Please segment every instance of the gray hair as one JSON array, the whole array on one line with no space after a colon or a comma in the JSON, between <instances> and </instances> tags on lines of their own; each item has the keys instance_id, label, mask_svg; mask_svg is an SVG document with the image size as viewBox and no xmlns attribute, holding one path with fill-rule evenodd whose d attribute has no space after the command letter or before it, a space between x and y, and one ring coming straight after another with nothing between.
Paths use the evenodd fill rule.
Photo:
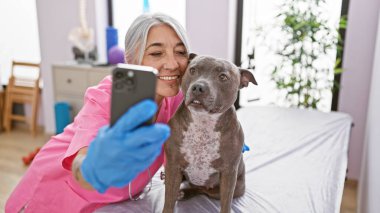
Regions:
<instances>
[{"instance_id":1,"label":"gray hair","mask_svg":"<svg viewBox=\"0 0 380 213\"><path fill-rule=\"evenodd\" d=\"M180 39L183 43L188 53L190 52L188 39L186 33L185 29L173 18L167 15L160 13L155 13L153 14L143 14L136 18L129 28L126 34L125 41L125 59L126 63L141 64L143 57L147 40L148 33L151 27L160 24L166 24L172 28L177 34Z\"/></svg>"}]
</instances>

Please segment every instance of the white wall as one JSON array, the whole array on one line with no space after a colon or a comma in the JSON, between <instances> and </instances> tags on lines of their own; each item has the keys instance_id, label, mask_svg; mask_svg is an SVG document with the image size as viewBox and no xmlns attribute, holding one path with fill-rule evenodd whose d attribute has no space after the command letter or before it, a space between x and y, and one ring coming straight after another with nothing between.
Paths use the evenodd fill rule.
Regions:
<instances>
[{"instance_id":1,"label":"white wall","mask_svg":"<svg viewBox=\"0 0 380 213\"><path fill-rule=\"evenodd\" d=\"M379 153L380 147L380 110L379 112L380 106L380 12L379 15L379 21L377 31L377 42L376 40L374 63L371 81L367 119L365 137L365 142L363 156L363 160L359 185L358 212L369 213L374 213L379 211L380 207L380 165L379 167L380 157Z\"/></svg>"},{"instance_id":2,"label":"white wall","mask_svg":"<svg viewBox=\"0 0 380 213\"><path fill-rule=\"evenodd\" d=\"M55 63L60 63L72 60L74 57L71 49L72 45L68 39L68 34L72 28L80 27L78 5L79 0L67 0L63 1L59 0L37 0L37 9L39 32L41 55L41 69L44 85L42 97L43 103L45 132L50 133L55 133L54 107L53 94L52 75L51 66ZM87 3L87 8L88 26L90 27L95 28L95 2L90 0ZM107 13L103 13L104 16Z\"/></svg>"},{"instance_id":3,"label":"white wall","mask_svg":"<svg viewBox=\"0 0 380 213\"><path fill-rule=\"evenodd\" d=\"M186 26L191 46L191 51L198 54L205 54L233 61L234 57L235 28L236 24L235 18L236 14L236 0L187 0L186 5Z\"/></svg>"},{"instance_id":4,"label":"white wall","mask_svg":"<svg viewBox=\"0 0 380 213\"><path fill-rule=\"evenodd\" d=\"M36 0L19 0L5 1L0 0L0 27L1 31L0 38L0 83L7 84L8 82L11 70L12 60L16 60L37 63L41 62L40 61L39 33L37 27L37 21ZM22 74L27 75L27 71Z\"/></svg>"},{"instance_id":5,"label":"white wall","mask_svg":"<svg viewBox=\"0 0 380 213\"><path fill-rule=\"evenodd\" d=\"M378 20L377 17L380 7L380 0L350 0L348 19L348 23L346 35L344 59L343 67L345 71L342 75L341 88L339 99L339 104L338 111L347 112L353 117L355 126L353 127L350 141L349 154L349 159L348 178L355 179L359 179L360 170L362 155L366 121L368 102L370 81L371 77L377 25Z\"/></svg>"},{"instance_id":6,"label":"white wall","mask_svg":"<svg viewBox=\"0 0 380 213\"><path fill-rule=\"evenodd\" d=\"M41 59L40 54L40 48L37 16L36 5L36 0L27 1L23 0L3 1L0 0L0 27L1 31L0 40L0 84L7 84L10 76L12 65L12 60L24 61L28 62L39 63ZM35 79L37 78L37 70L24 69L20 67L14 70L16 75L28 78ZM37 122L39 125L43 125L42 106L40 102L39 107ZM32 114L32 108L31 104L24 104L25 115L30 118ZM0 91L3 89L0 86Z\"/></svg>"}]
</instances>

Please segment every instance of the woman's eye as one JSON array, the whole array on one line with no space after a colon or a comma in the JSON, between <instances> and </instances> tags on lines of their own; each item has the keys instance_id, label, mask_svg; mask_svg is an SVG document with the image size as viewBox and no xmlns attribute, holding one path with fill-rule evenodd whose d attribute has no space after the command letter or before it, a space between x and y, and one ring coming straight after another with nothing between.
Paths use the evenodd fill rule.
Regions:
<instances>
[{"instance_id":1,"label":"woman's eye","mask_svg":"<svg viewBox=\"0 0 380 213\"><path fill-rule=\"evenodd\" d=\"M227 75L223 74L219 75L220 80L224 81L228 80L228 79Z\"/></svg>"},{"instance_id":2,"label":"woman's eye","mask_svg":"<svg viewBox=\"0 0 380 213\"><path fill-rule=\"evenodd\" d=\"M149 55L157 57L162 55L162 52L152 52L154 53L150 53Z\"/></svg>"},{"instance_id":3,"label":"woman's eye","mask_svg":"<svg viewBox=\"0 0 380 213\"><path fill-rule=\"evenodd\" d=\"M185 51L176 51L176 54L183 56L187 56L187 52Z\"/></svg>"}]
</instances>

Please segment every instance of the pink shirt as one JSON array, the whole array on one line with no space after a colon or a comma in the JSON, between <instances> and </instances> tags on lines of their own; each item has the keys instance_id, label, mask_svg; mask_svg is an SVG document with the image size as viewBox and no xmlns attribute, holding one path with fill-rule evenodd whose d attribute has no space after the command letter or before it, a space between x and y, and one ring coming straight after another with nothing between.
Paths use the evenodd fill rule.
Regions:
<instances>
[{"instance_id":1,"label":"pink shirt","mask_svg":"<svg viewBox=\"0 0 380 213\"><path fill-rule=\"evenodd\" d=\"M44 146L34 160L23 177L10 196L6 204L5 210L7 213L18 212L25 206L24 213L33 212L61 212L65 213L72 212L91 212L100 207L110 203L129 199L128 186L121 188L109 188L104 195L95 191L83 190L73 178L71 172L71 163L77 152L83 147L87 147L96 135L99 128L109 123L110 115L111 77L107 76L97 86L88 88L86 92L84 106L75 118L73 122L65 128L63 133L52 137ZM173 97L164 98L159 110L156 122L167 123L173 115L184 97L181 91L179 94ZM138 177L133 180L131 189L132 195L136 195L146 186L149 181L148 169L138 175ZM152 175L157 172L164 160L163 150L160 155L150 167Z\"/></svg>"}]
</instances>

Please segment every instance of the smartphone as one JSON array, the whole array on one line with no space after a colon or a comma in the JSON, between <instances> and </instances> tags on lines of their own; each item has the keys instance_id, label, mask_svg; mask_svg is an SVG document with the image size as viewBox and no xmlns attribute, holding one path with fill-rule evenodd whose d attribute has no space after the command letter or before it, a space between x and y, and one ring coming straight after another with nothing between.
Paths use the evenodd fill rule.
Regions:
<instances>
[{"instance_id":1,"label":"smartphone","mask_svg":"<svg viewBox=\"0 0 380 213\"><path fill-rule=\"evenodd\" d=\"M156 79L158 72L155 68L146 66L125 64L118 64L112 71L112 84L111 107L111 113L110 126L113 126L120 117L132 106L145 99L150 99L154 101L156 93ZM145 123L146 125L151 124L154 120L150 120Z\"/></svg>"}]
</instances>

